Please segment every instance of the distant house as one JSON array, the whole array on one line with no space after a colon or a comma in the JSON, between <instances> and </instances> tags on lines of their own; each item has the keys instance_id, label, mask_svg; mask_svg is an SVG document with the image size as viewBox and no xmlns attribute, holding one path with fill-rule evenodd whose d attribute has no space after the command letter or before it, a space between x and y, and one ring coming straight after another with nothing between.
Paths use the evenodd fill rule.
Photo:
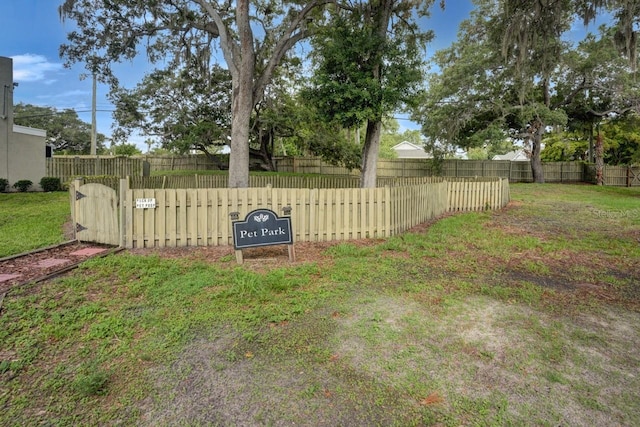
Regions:
<instances>
[{"instance_id":1,"label":"distant house","mask_svg":"<svg viewBox=\"0 0 640 427\"><path fill-rule=\"evenodd\" d=\"M396 153L398 158L403 159L426 159L431 158L434 156L425 152L423 147L409 142L408 141L404 141L392 147L392 148Z\"/></svg>"},{"instance_id":2,"label":"distant house","mask_svg":"<svg viewBox=\"0 0 640 427\"><path fill-rule=\"evenodd\" d=\"M2 91L2 99L0 99L0 178L7 180L10 188L18 180L30 180L33 184L33 189L39 189L39 181L46 175L46 131L13 124L13 90L15 86L13 80L13 63L11 58L0 57L0 91Z\"/></svg>"},{"instance_id":3,"label":"distant house","mask_svg":"<svg viewBox=\"0 0 640 427\"><path fill-rule=\"evenodd\" d=\"M503 155L496 155L491 159L494 160L498 160L521 161L529 161L530 159L528 155L524 150L520 149L521 150L513 151L509 152Z\"/></svg>"}]
</instances>

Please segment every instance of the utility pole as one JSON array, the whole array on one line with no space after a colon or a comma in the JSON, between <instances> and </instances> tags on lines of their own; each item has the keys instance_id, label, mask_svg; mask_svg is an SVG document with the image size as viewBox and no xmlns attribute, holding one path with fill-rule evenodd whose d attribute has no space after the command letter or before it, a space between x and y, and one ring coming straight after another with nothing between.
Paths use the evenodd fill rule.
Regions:
<instances>
[{"instance_id":1,"label":"utility pole","mask_svg":"<svg viewBox=\"0 0 640 427\"><path fill-rule=\"evenodd\" d=\"M92 122L91 137L90 154L94 157L97 153L97 135L96 112L96 100L97 86L96 75L97 74L93 73L92 90Z\"/></svg>"}]
</instances>

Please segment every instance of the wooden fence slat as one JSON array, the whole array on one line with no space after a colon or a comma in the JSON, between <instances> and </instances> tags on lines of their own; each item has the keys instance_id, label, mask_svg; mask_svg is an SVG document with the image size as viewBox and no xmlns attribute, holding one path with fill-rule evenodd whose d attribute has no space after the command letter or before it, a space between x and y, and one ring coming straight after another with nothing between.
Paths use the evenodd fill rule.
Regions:
<instances>
[{"instance_id":1,"label":"wooden fence slat","mask_svg":"<svg viewBox=\"0 0 640 427\"><path fill-rule=\"evenodd\" d=\"M177 227L177 246L181 247L188 246L187 223L188 223L187 208L187 189L176 189L177 201L176 199L177 209L177 213L176 211L177 219L176 223Z\"/></svg>"},{"instance_id":2,"label":"wooden fence slat","mask_svg":"<svg viewBox=\"0 0 640 427\"><path fill-rule=\"evenodd\" d=\"M165 206L166 206L165 210L166 234L161 238L167 242L167 246L175 247L177 243L177 234L178 230L177 223L177 191L162 190L166 201Z\"/></svg>"}]
</instances>

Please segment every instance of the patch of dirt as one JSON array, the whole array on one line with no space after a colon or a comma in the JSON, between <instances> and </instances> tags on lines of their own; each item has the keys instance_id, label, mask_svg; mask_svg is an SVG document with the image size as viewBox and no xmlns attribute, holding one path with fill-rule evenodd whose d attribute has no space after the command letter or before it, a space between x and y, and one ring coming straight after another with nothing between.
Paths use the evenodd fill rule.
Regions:
<instances>
[{"instance_id":1,"label":"patch of dirt","mask_svg":"<svg viewBox=\"0 0 640 427\"><path fill-rule=\"evenodd\" d=\"M81 255L69 255L73 252L88 248L95 248L97 247L106 249L110 248L95 244L76 242L69 242L66 244L43 249L0 260L0 274L16 275L17 277L0 282L0 294L7 292L14 286L43 278L66 267L89 258L91 256Z\"/></svg>"},{"instance_id":2,"label":"patch of dirt","mask_svg":"<svg viewBox=\"0 0 640 427\"><path fill-rule=\"evenodd\" d=\"M75 230L75 226L71 218L69 218L63 225L63 233L65 240L69 240L67 241L74 240L76 237Z\"/></svg>"},{"instance_id":3,"label":"patch of dirt","mask_svg":"<svg viewBox=\"0 0 640 427\"><path fill-rule=\"evenodd\" d=\"M282 353L275 356L270 351L268 341L273 338L267 332L261 339L268 344L247 343L237 331L228 329L214 332L215 339L199 339L188 347L180 358L169 367L153 373L159 395L170 397L160 401L146 400L142 407L142 425L153 426L188 425L251 426L376 426L391 425L394 418L384 406L361 398L369 391L360 387L378 387L376 378L359 374L357 379L333 368L340 363L338 356L327 356L326 362L313 364L295 352ZM314 326L302 319L302 323L280 325L282 340L290 339L301 328L303 333ZM404 398L396 395L388 397L382 389L382 400L389 398L394 400ZM299 352L307 353L309 348L298 348ZM319 316L331 317L331 313L323 312ZM319 313L310 313L311 318Z\"/></svg>"},{"instance_id":4,"label":"patch of dirt","mask_svg":"<svg viewBox=\"0 0 640 427\"><path fill-rule=\"evenodd\" d=\"M225 266L232 268L238 265L236 261L234 248L230 246L212 246L208 247L139 248L129 249L128 252L137 255L154 255L162 258L194 260L216 263L220 268ZM360 240L351 240L347 242L334 241L324 242L299 242L294 244L295 258L295 264L315 263L321 266L333 263L333 256L327 254L328 250L335 246L346 243L360 247L374 246L382 242L377 239L364 239ZM242 250L244 264L258 271L263 271L292 265L289 259L287 244L244 249Z\"/></svg>"}]
</instances>

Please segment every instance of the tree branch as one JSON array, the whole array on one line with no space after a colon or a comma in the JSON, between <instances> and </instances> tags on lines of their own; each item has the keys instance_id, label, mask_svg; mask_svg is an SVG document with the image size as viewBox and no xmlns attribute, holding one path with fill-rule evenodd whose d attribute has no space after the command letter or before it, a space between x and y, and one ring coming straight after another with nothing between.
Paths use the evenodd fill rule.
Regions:
<instances>
[{"instance_id":1,"label":"tree branch","mask_svg":"<svg viewBox=\"0 0 640 427\"><path fill-rule=\"evenodd\" d=\"M316 8L330 3L335 4L337 0L315 0L308 3L291 22L283 34L278 41L270 58L264 70L254 86L253 94L255 100L260 99L274 71L288 50L299 41L309 36L304 27L304 22L309 14Z\"/></svg>"},{"instance_id":2,"label":"tree branch","mask_svg":"<svg viewBox=\"0 0 640 427\"><path fill-rule=\"evenodd\" d=\"M239 72L238 64L236 64L236 59L239 55L239 47L230 34L221 16L215 8L206 0L194 0L212 19L220 38L220 43L223 54L230 70L233 76L237 76Z\"/></svg>"}]
</instances>

